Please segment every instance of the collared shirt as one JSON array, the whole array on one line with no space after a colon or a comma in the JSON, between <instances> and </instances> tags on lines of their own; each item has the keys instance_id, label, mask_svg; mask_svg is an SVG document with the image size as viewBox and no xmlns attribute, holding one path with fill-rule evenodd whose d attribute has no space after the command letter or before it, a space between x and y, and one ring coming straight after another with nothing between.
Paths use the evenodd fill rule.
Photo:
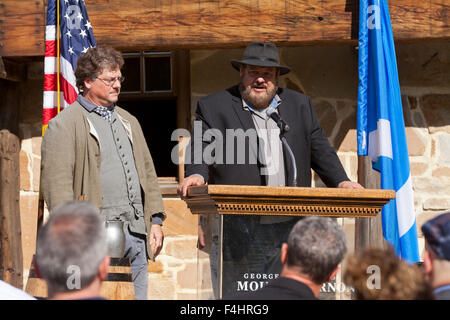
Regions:
<instances>
[{"instance_id":1,"label":"collared shirt","mask_svg":"<svg viewBox=\"0 0 450 320\"><path fill-rule=\"evenodd\" d=\"M77 100L87 111L91 112L99 106L90 101L86 98L80 94L79 94L77 98ZM112 111L114 111L115 104L111 104L113 105L104 108L107 108Z\"/></svg>"},{"instance_id":2,"label":"collared shirt","mask_svg":"<svg viewBox=\"0 0 450 320\"><path fill-rule=\"evenodd\" d=\"M266 108L262 109L252 108L243 98L242 100L243 108L251 113L260 143L258 158L264 166L262 169L261 174L266 175L266 186L285 186L285 173L283 149L282 143L279 137L280 133L280 130L275 121L266 114ZM266 224L279 223L291 220L293 217L285 216L260 216L260 224ZM269 104L276 109L281 102L281 99L277 94Z\"/></svg>"},{"instance_id":3,"label":"collared shirt","mask_svg":"<svg viewBox=\"0 0 450 320\"><path fill-rule=\"evenodd\" d=\"M446 284L448 285L443 285L434 289L433 292L435 296L439 296L440 293L446 291L450 291L450 284ZM445 295L448 296L448 295L449 294Z\"/></svg>"},{"instance_id":4,"label":"collared shirt","mask_svg":"<svg viewBox=\"0 0 450 320\"><path fill-rule=\"evenodd\" d=\"M114 111L115 103L108 107L100 106L99 106L93 103L81 95L78 95L77 100L87 111L91 112L93 111L99 114L102 118L111 122L111 116Z\"/></svg>"},{"instance_id":5,"label":"collared shirt","mask_svg":"<svg viewBox=\"0 0 450 320\"><path fill-rule=\"evenodd\" d=\"M275 121L266 114L266 109L259 109L251 107L243 98L242 101L244 110L251 112L252 117L258 136L260 143L260 147L258 151L258 157L260 162L265 166L260 173L266 176L266 186L285 186L285 179L284 160L282 144L279 137L280 133L280 130ZM270 105L276 109L281 102L281 100L277 94L272 101Z\"/></svg>"}]
</instances>

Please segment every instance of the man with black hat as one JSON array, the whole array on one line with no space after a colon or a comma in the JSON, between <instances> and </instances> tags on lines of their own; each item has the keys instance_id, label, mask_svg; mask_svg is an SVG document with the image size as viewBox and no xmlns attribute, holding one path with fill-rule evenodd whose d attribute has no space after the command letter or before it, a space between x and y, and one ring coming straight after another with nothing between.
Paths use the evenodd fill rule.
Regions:
<instances>
[{"instance_id":1,"label":"man with black hat","mask_svg":"<svg viewBox=\"0 0 450 320\"><path fill-rule=\"evenodd\" d=\"M450 211L440 215L426 222L422 227L422 231L426 241L424 256L424 270L427 278L432 286L434 295L437 300L450 300Z\"/></svg>"},{"instance_id":2,"label":"man with black hat","mask_svg":"<svg viewBox=\"0 0 450 320\"><path fill-rule=\"evenodd\" d=\"M194 132L186 153L192 163L186 162L186 178L178 185L178 191L182 196L186 196L188 187L207 183L216 184L241 185L291 186L311 187L311 167L318 174L328 187L363 188L358 183L349 181L336 153L322 130L309 97L298 92L278 87L278 76L289 73L291 68L279 64L279 58L277 48L273 43L251 42L245 50L243 60L231 60L232 65L240 74L240 83L226 90L214 93L199 100L195 117ZM223 285L233 282L234 289L238 290L236 281L228 281L225 266L230 261L233 270L243 276L250 274L266 274L277 276L281 268L279 254L282 243L286 241L288 234L297 220L291 217L225 216L223 224L224 245L223 250ZM280 133L284 136L294 155L297 173L296 182L293 178L294 167L287 149L280 140ZM209 159L206 155L213 145L222 144L222 148L216 148ZM199 246L204 246L203 229L199 227ZM214 139L204 139L199 143L195 141L195 137L202 137L214 135ZM286 122L281 120L275 116L282 117Z\"/></svg>"}]
</instances>

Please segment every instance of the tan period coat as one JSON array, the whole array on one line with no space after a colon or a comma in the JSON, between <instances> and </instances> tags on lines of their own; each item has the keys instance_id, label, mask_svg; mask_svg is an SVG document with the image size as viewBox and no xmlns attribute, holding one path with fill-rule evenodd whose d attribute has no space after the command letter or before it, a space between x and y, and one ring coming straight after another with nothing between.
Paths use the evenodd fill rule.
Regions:
<instances>
[{"instance_id":1,"label":"tan period coat","mask_svg":"<svg viewBox=\"0 0 450 320\"><path fill-rule=\"evenodd\" d=\"M101 159L99 142L97 133L85 115L82 107L79 103L75 102L50 121L42 142L41 151L41 167L42 173L41 190L50 211L63 202L77 200L82 196L84 200L89 201L101 208L103 204L100 177L100 169ZM141 187L144 207L144 216L147 234L150 232L153 214L162 213L166 216L153 162L140 125L136 118L117 105L114 109L123 125L132 145L133 153ZM148 256L153 260L152 250L147 246Z\"/></svg>"}]
</instances>

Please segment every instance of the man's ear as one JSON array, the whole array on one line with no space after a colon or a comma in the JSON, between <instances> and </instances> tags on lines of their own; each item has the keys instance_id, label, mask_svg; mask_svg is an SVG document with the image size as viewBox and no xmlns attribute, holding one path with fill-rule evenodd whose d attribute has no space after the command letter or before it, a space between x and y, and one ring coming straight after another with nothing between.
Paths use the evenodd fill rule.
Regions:
<instances>
[{"instance_id":1,"label":"man's ear","mask_svg":"<svg viewBox=\"0 0 450 320\"><path fill-rule=\"evenodd\" d=\"M245 66L242 64L240 64L240 68L239 73L240 71L240 77L242 78L244 74L245 70Z\"/></svg>"},{"instance_id":2,"label":"man's ear","mask_svg":"<svg viewBox=\"0 0 450 320\"><path fill-rule=\"evenodd\" d=\"M424 254L423 269L424 273L428 276L432 273L433 267L433 256L429 250L424 250Z\"/></svg>"},{"instance_id":3,"label":"man's ear","mask_svg":"<svg viewBox=\"0 0 450 320\"><path fill-rule=\"evenodd\" d=\"M329 277L327 281L327 282L332 281L335 277L337 273L340 269L339 267L336 267L332 272Z\"/></svg>"},{"instance_id":4,"label":"man's ear","mask_svg":"<svg viewBox=\"0 0 450 320\"><path fill-rule=\"evenodd\" d=\"M108 255L106 255L101 262L99 266L98 274L101 281L105 281L107 279L108 273L108 268L110 264L110 256Z\"/></svg>"},{"instance_id":5,"label":"man's ear","mask_svg":"<svg viewBox=\"0 0 450 320\"><path fill-rule=\"evenodd\" d=\"M281 249L281 257L280 257L282 265L285 265L287 261L288 244L287 243L283 243Z\"/></svg>"},{"instance_id":6,"label":"man's ear","mask_svg":"<svg viewBox=\"0 0 450 320\"><path fill-rule=\"evenodd\" d=\"M88 91L92 86L93 81L95 81L95 79L93 80L88 78L83 81L84 85L84 86Z\"/></svg>"}]
</instances>

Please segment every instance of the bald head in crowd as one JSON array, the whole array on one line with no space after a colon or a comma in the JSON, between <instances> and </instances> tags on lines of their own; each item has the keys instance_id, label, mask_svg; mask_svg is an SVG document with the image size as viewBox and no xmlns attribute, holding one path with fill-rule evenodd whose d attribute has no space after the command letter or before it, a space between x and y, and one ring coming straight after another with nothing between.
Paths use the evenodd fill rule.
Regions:
<instances>
[{"instance_id":1,"label":"bald head in crowd","mask_svg":"<svg viewBox=\"0 0 450 320\"><path fill-rule=\"evenodd\" d=\"M37 242L36 257L36 269L40 276L46 281L48 288L48 295L50 299L77 299L94 298L99 296L101 283L107 276L110 258L107 254L107 245L105 228L98 209L92 203L81 201L74 201L61 204L52 211L46 224L39 230Z\"/></svg>"}]
</instances>

